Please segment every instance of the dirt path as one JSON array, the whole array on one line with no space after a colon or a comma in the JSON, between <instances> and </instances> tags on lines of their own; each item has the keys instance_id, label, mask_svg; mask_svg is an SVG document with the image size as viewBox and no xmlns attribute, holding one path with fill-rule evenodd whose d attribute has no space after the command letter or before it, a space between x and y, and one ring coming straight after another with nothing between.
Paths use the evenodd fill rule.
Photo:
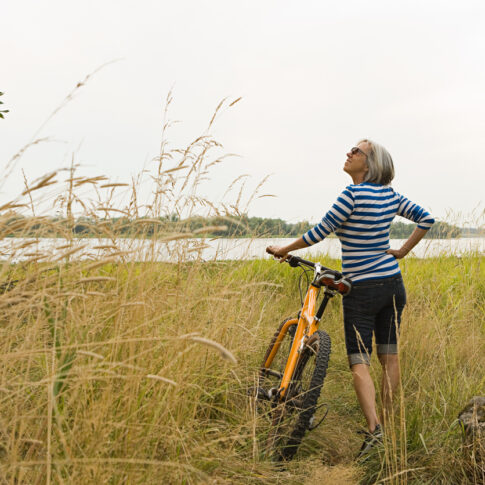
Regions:
<instances>
[{"instance_id":1,"label":"dirt path","mask_svg":"<svg viewBox=\"0 0 485 485\"><path fill-rule=\"evenodd\" d=\"M359 483L359 475L360 473L357 467L352 465L344 465L344 464L332 466L326 466L317 460L308 465L311 466L313 471L305 482L305 484L312 485L317 483L337 485L355 485Z\"/></svg>"}]
</instances>

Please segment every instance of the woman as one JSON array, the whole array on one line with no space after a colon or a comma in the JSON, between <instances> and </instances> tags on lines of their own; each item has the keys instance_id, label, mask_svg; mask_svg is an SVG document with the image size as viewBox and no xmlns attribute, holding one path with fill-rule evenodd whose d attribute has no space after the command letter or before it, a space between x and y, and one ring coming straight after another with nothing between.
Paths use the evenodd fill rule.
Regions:
<instances>
[{"instance_id":1,"label":"woman","mask_svg":"<svg viewBox=\"0 0 485 485\"><path fill-rule=\"evenodd\" d=\"M426 211L396 192L389 186L394 176L394 168L392 158L386 149L373 141L364 139L349 151L343 170L351 176L353 183L344 190L320 223L300 238L284 247L270 246L267 251L284 260L290 251L302 249L317 243L333 232L339 237L342 248L342 266L344 275L350 277L354 283L351 293L343 299L344 323L346 347L354 385L358 400L366 419L368 428L359 456L368 452L382 437L382 431L375 404L375 388L369 370L373 333L375 337L378 357L383 369L382 387L383 419L391 412L392 398L400 379L397 339L401 316L406 300L405 290L397 261L407 255L422 238L435 221ZM390 224L397 214L419 224L400 250L390 250L389 239Z\"/></svg>"}]
</instances>

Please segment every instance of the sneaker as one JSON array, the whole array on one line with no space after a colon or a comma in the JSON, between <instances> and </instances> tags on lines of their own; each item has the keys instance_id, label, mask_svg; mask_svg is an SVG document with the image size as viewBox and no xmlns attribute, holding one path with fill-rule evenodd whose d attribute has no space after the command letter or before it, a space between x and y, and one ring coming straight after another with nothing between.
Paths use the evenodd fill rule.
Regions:
<instances>
[{"instance_id":1,"label":"sneaker","mask_svg":"<svg viewBox=\"0 0 485 485\"><path fill-rule=\"evenodd\" d=\"M375 429L372 433L368 431L358 431L359 434L364 434L364 441L358 454L357 459L361 458L368 454L373 447L377 445L382 443L383 435L381 425L377 424Z\"/></svg>"}]
</instances>

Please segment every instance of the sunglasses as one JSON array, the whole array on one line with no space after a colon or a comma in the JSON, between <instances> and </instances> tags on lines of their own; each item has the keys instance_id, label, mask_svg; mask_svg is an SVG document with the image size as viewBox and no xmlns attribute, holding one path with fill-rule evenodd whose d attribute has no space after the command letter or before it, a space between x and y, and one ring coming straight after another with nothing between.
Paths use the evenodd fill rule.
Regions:
<instances>
[{"instance_id":1,"label":"sunglasses","mask_svg":"<svg viewBox=\"0 0 485 485\"><path fill-rule=\"evenodd\" d=\"M357 147L354 147L350 149L350 153L353 155L357 155L355 154L360 153L367 157L368 156L364 151Z\"/></svg>"}]
</instances>

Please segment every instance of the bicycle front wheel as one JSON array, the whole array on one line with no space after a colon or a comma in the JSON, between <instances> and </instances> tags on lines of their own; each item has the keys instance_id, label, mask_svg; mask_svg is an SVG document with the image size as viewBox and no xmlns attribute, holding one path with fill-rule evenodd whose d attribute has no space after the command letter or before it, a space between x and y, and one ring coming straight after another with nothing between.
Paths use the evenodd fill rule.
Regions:
<instances>
[{"instance_id":1,"label":"bicycle front wheel","mask_svg":"<svg viewBox=\"0 0 485 485\"><path fill-rule=\"evenodd\" d=\"M309 338L297 364L293 377L284 401L278 404L273 410L272 428L268 438L268 445L272 450L274 459L278 461L287 461L293 458L306 432L312 425L326 374L331 350L331 343L329 335L324 331L318 330Z\"/></svg>"}]
</instances>

